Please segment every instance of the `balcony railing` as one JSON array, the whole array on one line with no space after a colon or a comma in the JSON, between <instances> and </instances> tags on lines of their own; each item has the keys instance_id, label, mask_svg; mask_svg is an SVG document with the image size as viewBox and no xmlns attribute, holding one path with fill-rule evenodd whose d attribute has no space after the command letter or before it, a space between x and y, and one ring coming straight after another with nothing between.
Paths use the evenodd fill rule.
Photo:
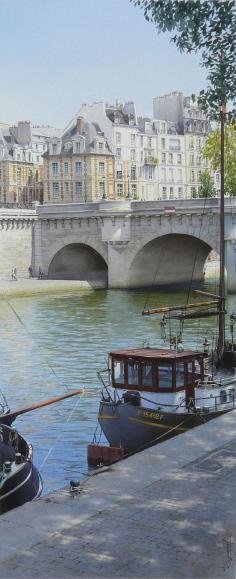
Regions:
<instances>
[{"instance_id":1,"label":"balcony railing","mask_svg":"<svg viewBox=\"0 0 236 579\"><path fill-rule=\"evenodd\" d=\"M158 159L153 157L145 157L144 160L144 164L146 164L157 165L158 163Z\"/></svg>"}]
</instances>

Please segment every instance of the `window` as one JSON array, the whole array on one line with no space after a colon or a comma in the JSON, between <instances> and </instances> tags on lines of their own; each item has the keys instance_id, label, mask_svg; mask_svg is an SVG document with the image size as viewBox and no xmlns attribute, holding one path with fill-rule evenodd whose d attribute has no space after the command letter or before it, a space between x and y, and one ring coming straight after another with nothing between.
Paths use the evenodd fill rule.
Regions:
<instances>
[{"instance_id":1,"label":"window","mask_svg":"<svg viewBox=\"0 0 236 579\"><path fill-rule=\"evenodd\" d=\"M148 166L148 179L153 179L153 177L154 167L150 166Z\"/></svg>"},{"instance_id":2,"label":"window","mask_svg":"<svg viewBox=\"0 0 236 579\"><path fill-rule=\"evenodd\" d=\"M163 199L166 199L167 197L167 188L166 187L162 187L162 195Z\"/></svg>"},{"instance_id":3,"label":"window","mask_svg":"<svg viewBox=\"0 0 236 579\"><path fill-rule=\"evenodd\" d=\"M200 170L198 173L198 181L201 181L202 172Z\"/></svg>"},{"instance_id":4,"label":"window","mask_svg":"<svg viewBox=\"0 0 236 579\"><path fill-rule=\"evenodd\" d=\"M123 196L123 184L121 183L117 183L117 195L119 196Z\"/></svg>"},{"instance_id":5,"label":"window","mask_svg":"<svg viewBox=\"0 0 236 579\"><path fill-rule=\"evenodd\" d=\"M147 139L147 146L150 147L152 146L152 139L153 138L149 137Z\"/></svg>"},{"instance_id":6,"label":"window","mask_svg":"<svg viewBox=\"0 0 236 579\"><path fill-rule=\"evenodd\" d=\"M131 145L135 145L135 134L131 134Z\"/></svg>"},{"instance_id":7,"label":"window","mask_svg":"<svg viewBox=\"0 0 236 579\"><path fill-rule=\"evenodd\" d=\"M184 387L184 363L182 362L177 362L176 365L176 388L179 388Z\"/></svg>"},{"instance_id":8,"label":"window","mask_svg":"<svg viewBox=\"0 0 236 579\"><path fill-rule=\"evenodd\" d=\"M161 158L162 163L165 163L166 161L166 154L167 153L163 152L162 151Z\"/></svg>"},{"instance_id":9,"label":"window","mask_svg":"<svg viewBox=\"0 0 236 579\"><path fill-rule=\"evenodd\" d=\"M182 169L178 169L178 181L181 182L182 182Z\"/></svg>"},{"instance_id":10,"label":"window","mask_svg":"<svg viewBox=\"0 0 236 579\"><path fill-rule=\"evenodd\" d=\"M180 140L178 139L170 139L169 145L170 149L170 150L175 151L180 150Z\"/></svg>"},{"instance_id":11,"label":"window","mask_svg":"<svg viewBox=\"0 0 236 579\"><path fill-rule=\"evenodd\" d=\"M192 169L191 174L191 181L194 182L195 180L195 173Z\"/></svg>"},{"instance_id":12,"label":"window","mask_svg":"<svg viewBox=\"0 0 236 579\"><path fill-rule=\"evenodd\" d=\"M174 181L174 177L173 168L169 168L169 181L172 182Z\"/></svg>"},{"instance_id":13,"label":"window","mask_svg":"<svg viewBox=\"0 0 236 579\"><path fill-rule=\"evenodd\" d=\"M121 148L117 148L116 151L116 156L119 160L121 157Z\"/></svg>"},{"instance_id":14,"label":"window","mask_svg":"<svg viewBox=\"0 0 236 579\"><path fill-rule=\"evenodd\" d=\"M143 136L141 136L140 139L140 146L143 147Z\"/></svg>"},{"instance_id":15,"label":"window","mask_svg":"<svg viewBox=\"0 0 236 579\"><path fill-rule=\"evenodd\" d=\"M150 364L143 364L142 369L142 383L144 387L151 387L152 385L152 365Z\"/></svg>"},{"instance_id":16,"label":"window","mask_svg":"<svg viewBox=\"0 0 236 579\"><path fill-rule=\"evenodd\" d=\"M75 191L76 195L78 195L82 194L82 182L76 182L75 185Z\"/></svg>"},{"instance_id":17,"label":"window","mask_svg":"<svg viewBox=\"0 0 236 579\"><path fill-rule=\"evenodd\" d=\"M99 192L101 196L105 194L105 186L104 181L100 181L102 182L99 182Z\"/></svg>"},{"instance_id":18,"label":"window","mask_svg":"<svg viewBox=\"0 0 236 579\"><path fill-rule=\"evenodd\" d=\"M20 183L21 181L21 168L17 168L17 172L16 175L17 179L17 183Z\"/></svg>"},{"instance_id":19,"label":"window","mask_svg":"<svg viewBox=\"0 0 236 579\"><path fill-rule=\"evenodd\" d=\"M135 152L136 154L135 149L131 149L130 154L131 161L135 161Z\"/></svg>"},{"instance_id":20,"label":"window","mask_svg":"<svg viewBox=\"0 0 236 579\"><path fill-rule=\"evenodd\" d=\"M190 154L190 164L193 165L194 165L194 154Z\"/></svg>"},{"instance_id":21,"label":"window","mask_svg":"<svg viewBox=\"0 0 236 579\"><path fill-rule=\"evenodd\" d=\"M69 164L70 163L66 162L64 164L64 174L67 175L68 175L69 169Z\"/></svg>"},{"instance_id":22,"label":"window","mask_svg":"<svg viewBox=\"0 0 236 579\"><path fill-rule=\"evenodd\" d=\"M165 138L162 138L161 141L161 145L162 149L165 149Z\"/></svg>"},{"instance_id":23,"label":"window","mask_svg":"<svg viewBox=\"0 0 236 579\"><path fill-rule=\"evenodd\" d=\"M136 196L137 188L136 189L136 184L133 184L132 182L131 186L131 190L132 196Z\"/></svg>"},{"instance_id":24,"label":"window","mask_svg":"<svg viewBox=\"0 0 236 579\"><path fill-rule=\"evenodd\" d=\"M139 365L136 363L132 361L128 362L128 381L129 385L138 385L139 383L139 375L138 369L139 371Z\"/></svg>"},{"instance_id":25,"label":"window","mask_svg":"<svg viewBox=\"0 0 236 579\"><path fill-rule=\"evenodd\" d=\"M190 150L191 149L195 148L194 147L193 139L191 139L189 143Z\"/></svg>"},{"instance_id":26,"label":"window","mask_svg":"<svg viewBox=\"0 0 236 579\"><path fill-rule=\"evenodd\" d=\"M66 197L69 193L69 184L70 183L66 182L64 184L64 194Z\"/></svg>"},{"instance_id":27,"label":"window","mask_svg":"<svg viewBox=\"0 0 236 579\"><path fill-rule=\"evenodd\" d=\"M59 196L59 183L57 182L53 182L52 185L53 198L58 198Z\"/></svg>"},{"instance_id":28,"label":"window","mask_svg":"<svg viewBox=\"0 0 236 579\"><path fill-rule=\"evenodd\" d=\"M131 166L131 180L136 180L136 166Z\"/></svg>"},{"instance_id":29,"label":"window","mask_svg":"<svg viewBox=\"0 0 236 579\"><path fill-rule=\"evenodd\" d=\"M174 195L174 188L172 187L170 187L170 198L173 199Z\"/></svg>"},{"instance_id":30,"label":"window","mask_svg":"<svg viewBox=\"0 0 236 579\"><path fill-rule=\"evenodd\" d=\"M99 152L103 152L103 143L101 142L99 142L99 144L98 148Z\"/></svg>"},{"instance_id":31,"label":"window","mask_svg":"<svg viewBox=\"0 0 236 579\"><path fill-rule=\"evenodd\" d=\"M52 153L55 154L57 153L57 146L58 145L54 144L52 146Z\"/></svg>"},{"instance_id":32,"label":"window","mask_svg":"<svg viewBox=\"0 0 236 579\"><path fill-rule=\"evenodd\" d=\"M118 179L122 179L122 170L117 170L116 173L116 178Z\"/></svg>"},{"instance_id":33,"label":"window","mask_svg":"<svg viewBox=\"0 0 236 579\"><path fill-rule=\"evenodd\" d=\"M75 167L76 175L82 176L80 175L82 175L82 162L79 161L75 163Z\"/></svg>"},{"instance_id":34,"label":"window","mask_svg":"<svg viewBox=\"0 0 236 579\"><path fill-rule=\"evenodd\" d=\"M178 187L178 194L179 198L182 198L183 194L182 187Z\"/></svg>"},{"instance_id":35,"label":"window","mask_svg":"<svg viewBox=\"0 0 236 579\"><path fill-rule=\"evenodd\" d=\"M78 154L81 150L81 142L77 142L76 145L76 151Z\"/></svg>"},{"instance_id":36,"label":"window","mask_svg":"<svg viewBox=\"0 0 236 579\"><path fill-rule=\"evenodd\" d=\"M182 156L183 155L179 154L177 156L177 163L180 164L182 163Z\"/></svg>"},{"instance_id":37,"label":"window","mask_svg":"<svg viewBox=\"0 0 236 579\"><path fill-rule=\"evenodd\" d=\"M159 365L158 370L158 384L159 388L163 389L168 388L168 389L172 387L172 368L171 364L165 363Z\"/></svg>"},{"instance_id":38,"label":"window","mask_svg":"<svg viewBox=\"0 0 236 579\"><path fill-rule=\"evenodd\" d=\"M102 176L104 176L105 172L105 163L103 162L99 162L99 174L100 178Z\"/></svg>"},{"instance_id":39,"label":"window","mask_svg":"<svg viewBox=\"0 0 236 579\"><path fill-rule=\"evenodd\" d=\"M52 162L52 175L55 176L58 174L58 163L56 162Z\"/></svg>"},{"instance_id":40,"label":"window","mask_svg":"<svg viewBox=\"0 0 236 579\"><path fill-rule=\"evenodd\" d=\"M116 134L116 142L117 144L121 144L121 134L122 133L118 132Z\"/></svg>"},{"instance_id":41,"label":"window","mask_svg":"<svg viewBox=\"0 0 236 579\"><path fill-rule=\"evenodd\" d=\"M119 384L124 384L124 362L122 361L114 361L113 365L114 377L114 381Z\"/></svg>"},{"instance_id":42,"label":"window","mask_svg":"<svg viewBox=\"0 0 236 579\"><path fill-rule=\"evenodd\" d=\"M173 163L173 153L169 153L168 156L168 161L169 163Z\"/></svg>"}]
</instances>

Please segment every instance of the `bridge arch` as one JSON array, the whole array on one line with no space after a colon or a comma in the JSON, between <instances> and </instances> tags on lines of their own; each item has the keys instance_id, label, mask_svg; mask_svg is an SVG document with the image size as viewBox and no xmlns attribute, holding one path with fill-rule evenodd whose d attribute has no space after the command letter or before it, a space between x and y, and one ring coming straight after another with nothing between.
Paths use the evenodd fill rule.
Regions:
<instances>
[{"instance_id":1,"label":"bridge arch","mask_svg":"<svg viewBox=\"0 0 236 579\"><path fill-rule=\"evenodd\" d=\"M99 281L107 287L107 264L103 256L95 249L86 243L78 242L71 242L60 248L54 255L49 263L48 272L48 279L60 279L81 280L90 282Z\"/></svg>"},{"instance_id":2,"label":"bridge arch","mask_svg":"<svg viewBox=\"0 0 236 579\"><path fill-rule=\"evenodd\" d=\"M209 254L214 248L210 243L191 235L176 233L168 233L154 238L138 249L138 250L131 260L129 266L127 283L128 287L148 287L158 285L165 285L173 283L180 283L203 280L204 274L204 265Z\"/></svg>"}]
</instances>

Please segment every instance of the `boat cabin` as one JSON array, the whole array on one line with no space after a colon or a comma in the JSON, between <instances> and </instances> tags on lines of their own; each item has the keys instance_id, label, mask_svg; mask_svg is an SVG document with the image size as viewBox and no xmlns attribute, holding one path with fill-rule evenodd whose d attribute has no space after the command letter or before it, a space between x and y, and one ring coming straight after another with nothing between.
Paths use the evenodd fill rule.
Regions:
<instances>
[{"instance_id":1,"label":"boat cabin","mask_svg":"<svg viewBox=\"0 0 236 579\"><path fill-rule=\"evenodd\" d=\"M119 350L110 353L111 367L111 380L112 386L116 389L125 389L138 391L159 392L174 392L184 390L191 396L198 381L204 379L204 360L206 356L204 353L198 353L187 350L180 352L174 350L166 349L143 348L145 349Z\"/></svg>"}]
</instances>

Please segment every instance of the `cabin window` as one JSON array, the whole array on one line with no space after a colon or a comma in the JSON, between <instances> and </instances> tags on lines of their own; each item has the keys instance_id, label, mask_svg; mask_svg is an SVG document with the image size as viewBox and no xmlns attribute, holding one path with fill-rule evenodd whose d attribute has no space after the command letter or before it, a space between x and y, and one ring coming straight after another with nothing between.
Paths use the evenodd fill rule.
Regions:
<instances>
[{"instance_id":1,"label":"cabin window","mask_svg":"<svg viewBox=\"0 0 236 579\"><path fill-rule=\"evenodd\" d=\"M221 390L223 391L220 391L220 404L223 404L227 402L227 395L225 390Z\"/></svg>"},{"instance_id":2,"label":"cabin window","mask_svg":"<svg viewBox=\"0 0 236 579\"><path fill-rule=\"evenodd\" d=\"M163 389L168 388L168 389L172 388L172 365L167 363L166 364L162 364L158 366L158 385L160 389Z\"/></svg>"},{"instance_id":3,"label":"cabin window","mask_svg":"<svg viewBox=\"0 0 236 579\"><path fill-rule=\"evenodd\" d=\"M192 384L193 380L193 365L192 361L186 364L187 374L187 384Z\"/></svg>"},{"instance_id":4,"label":"cabin window","mask_svg":"<svg viewBox=\"0 0 236 579\"><path fill-rule=\"evenodd\" d=\"M182 362L177 362L176 365L176 388L184 388L185 383L184 382L184 363Z\"/></svg>"},{"instance_id":5,"label":"cabin window","mask_svg":"<svg viewBox=\"0 0 236 579\"><path fill-rule=\"evenodd\" d=\"M152 365L150 364L144 364L142 367L142 383L144 387L151 387L152 385Z\"/></svg>"},{"instance_id":6,"label":"cabin window","mask_svg":"<svg viewBox=\"0 0 236 579\"><path fill-rule=\"evenodd\" d=\"M139 365L136 363L132 361L129 361L128 364L128 384L131 385L138 385L139 383Z\"/></svg>"},{"instance_id":7,"label":"cabin window","mask_svg":"<svg viewBox=\"0 0 236 579\"><path fill-rule=\"evenodd\" d=\"M124 384L124 361L114 361L114 381L117 383Z\"/></svg>"}]
</instances>

